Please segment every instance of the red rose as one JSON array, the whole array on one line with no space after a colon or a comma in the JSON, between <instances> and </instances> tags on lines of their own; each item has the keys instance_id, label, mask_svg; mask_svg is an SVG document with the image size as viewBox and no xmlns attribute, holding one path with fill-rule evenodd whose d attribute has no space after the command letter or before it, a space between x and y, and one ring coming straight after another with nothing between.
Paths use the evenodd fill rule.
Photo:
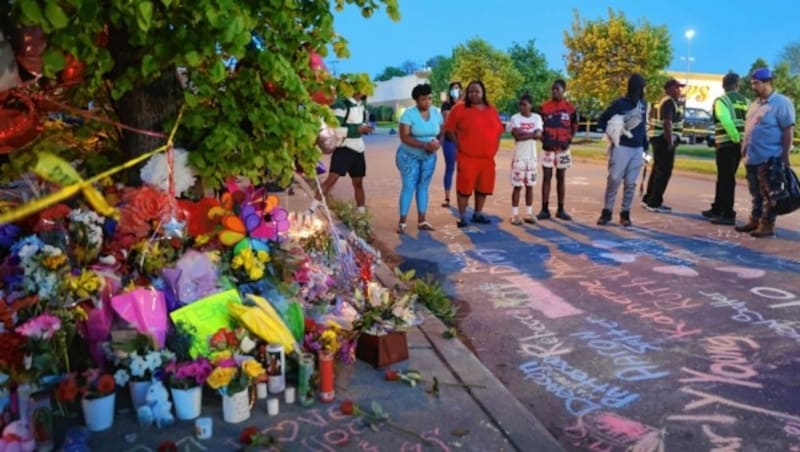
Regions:
<instances>
[{"instance_id":1,"label":"red rose","mask_svg":"<svg viewBox=\"0 0 800 452\"><path fill-rule=\"evenodd\" d=\"M347 415L353 415L354 409L354 403L351 399L346 399L341 402L340 409L342 414Z\"/></svg>"},{"instance_id":2,"label":"red rose","mask_svg":"<svg viewBox=\"0 0 800 452\"><path fill-rule=\"evenodd\" d=\"M244 429L240 434L239 440L241 444L248 445L252 444L255 436L260 433L257 427L249 426Z\"/></svg>"},{"instance_id":3,"label":"red rose","mask_svg":"<svg viewBox=\"0 0 800 452\"><path fill-rule=\"evenodd\" d=\"M385 377L386 381L396 381L400 379L399 371L391 369L389 369L385 371Z\"/></svg>"},{"instance_id":4,"label":"red rose","mask_svg":"<svg viewBox=\"0 0 800 452\"><path fill-rule=\"evenodd\" d=\"M148 186L143 186L132 189L127 189L122 196L122 205L120 209L120 219L118 223L116 233L120 235L132 235L138 238L143 238L149 235L153 227L169 213L170 204L168 194L158 189Z\"/></svg>"},{"instance_id":5,"label":"red rose","mask_svg":"<svg viewBox=\"0 0 800 452\"><path fill-rule=\"evenodd\" d=\"M178 452L178 449L176 444L170 441L166 441L158 445L157 451L160 452Z\"/></svg>"}]
</instances>

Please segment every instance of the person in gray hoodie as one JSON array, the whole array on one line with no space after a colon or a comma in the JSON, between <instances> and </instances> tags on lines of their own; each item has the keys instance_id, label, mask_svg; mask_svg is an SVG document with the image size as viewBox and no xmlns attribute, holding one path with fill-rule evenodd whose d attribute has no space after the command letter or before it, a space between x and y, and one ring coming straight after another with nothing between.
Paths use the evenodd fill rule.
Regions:
<instances>
[{"instance_id":1,"label":"person in gray hoodie","mask_svg":"<svg viewBox=\"0 0 800 452\"><path fill-rule=\"evenodd\" d=\"M598 225L606 225L612 218L613 209L620 184L624 184L622 204L620 215L620 223L624 226L631 226L630 211L635 192L637 178L644 164L644 155L648 147L648 141L646 127L646 118L647 106L644 97L645 79L639 74L632 74L628 79L626 95L615 100L601 115L599 121L600 130L605 130L610 119L616 115L622 115L624 120L624 127L628 133L620 135L618 144L611 144L609 148L607 185L606 183L604 207L597 222Z\"/></svg>"}]
</instances>

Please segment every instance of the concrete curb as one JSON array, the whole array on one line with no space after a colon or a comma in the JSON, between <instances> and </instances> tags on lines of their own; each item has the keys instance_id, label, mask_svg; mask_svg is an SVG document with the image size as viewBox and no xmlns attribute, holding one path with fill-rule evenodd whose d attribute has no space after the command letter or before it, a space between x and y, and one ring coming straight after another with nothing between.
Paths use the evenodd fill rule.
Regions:
<instances>
[{"instance_id":1,"label":"concrete curb","mask_svg":"<svg viewBox=\"0 0 800 452\"><path fill-rule=\"evenodd\" d=\"M436 353L460 383L481 385L485 388L464 388L508 440L516 450L535 450L540 452L563 451L564 449L541 423L477 358L460 340L443 338L443 333L448 329L441 320L425 310L427 314L423 324L418 327ZM380 265L375 271L375 277L387 287L405 286L382 261Z\"/></svg>"}]
</instances>

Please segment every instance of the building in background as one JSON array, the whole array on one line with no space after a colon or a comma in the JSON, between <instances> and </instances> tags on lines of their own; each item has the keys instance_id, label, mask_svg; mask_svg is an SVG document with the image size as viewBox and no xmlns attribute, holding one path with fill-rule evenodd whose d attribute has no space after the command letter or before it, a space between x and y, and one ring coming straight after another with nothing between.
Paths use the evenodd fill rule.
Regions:
<instances>
[{"instance_id":1,"label":"building in background","mask_svg":"<svg viewBox=\"0 0 800 452\"><path fill-rule=\"evenodd\" d=\"M668 76L672 77L688 85L682 90L685 97L685 108L699 108L711 112L713 108L713 100L725 93L722 84L723 74L691 73L676 71L667 71Z\"/></svg>"},{"instance_id":2,"label":"building in background","mask_svg":"<svg viewBox=\"0 0 800 452\"><path fill-rule=\"evenodd\" d=\"M416 104L410 95L412 90L417 84L429 83L429 79L431 72L426 70L417 71L412 74L400 77L395 77L389 80L376 83L374 94L368 98L368 105L373 108L380 107L389 107L393 109L395 118L399 118L405 109Z\"/></svg>"}]
</instances>

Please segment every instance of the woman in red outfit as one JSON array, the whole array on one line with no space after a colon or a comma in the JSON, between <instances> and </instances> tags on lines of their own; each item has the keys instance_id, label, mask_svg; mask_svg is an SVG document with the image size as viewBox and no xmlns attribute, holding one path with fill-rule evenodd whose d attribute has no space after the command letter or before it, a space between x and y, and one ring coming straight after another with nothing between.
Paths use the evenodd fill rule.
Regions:
<instances>
[{"instance_id":1,"label":"woman in red outfit","mask_svg":"<svg viewBox=\"0 0 800 452\"><path fill-rule=\"evenodd\" d=\"M493 193L495 178L495 163L494 158L499 148L501 134L504 130L497 111L488 103L483 83L479 81L471 81L467 87L467 94L464 102L456 105L448 115L445 125L445 131L450 139L457 143L456 161L457 165L456 186L459 215L458 228L467 227L466 209L470 196L475 193L474 213L471 220L476 223L488 224L492 221L482 212L487 196Z\"/></svg>"}]
</instances>

